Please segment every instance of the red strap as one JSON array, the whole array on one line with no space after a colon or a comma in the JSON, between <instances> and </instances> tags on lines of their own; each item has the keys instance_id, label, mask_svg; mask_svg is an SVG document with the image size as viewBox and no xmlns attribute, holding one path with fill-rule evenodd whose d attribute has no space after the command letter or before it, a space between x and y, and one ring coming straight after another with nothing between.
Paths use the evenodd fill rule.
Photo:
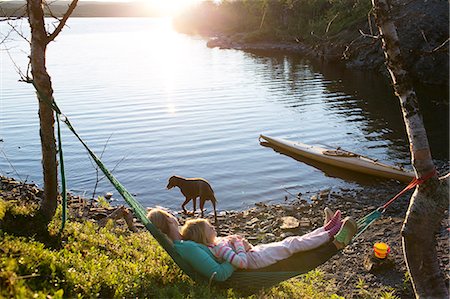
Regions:
<instances>
[{"instance_id":1,"label":"red strap","mask_svg":"<svg viewBox=\"0 0 450 299\"><path fill-rule=\"evenodd\" d=\"M436 170L434 168L434 170L424 176L420 178L415 178L401 191L391 199L382 206L382 208L383 210L387 208L390 204L402 195L409 190L414 188L414 187L423 183L427 180L434 176L436 174Z\"/></svg>"}]
</instances>

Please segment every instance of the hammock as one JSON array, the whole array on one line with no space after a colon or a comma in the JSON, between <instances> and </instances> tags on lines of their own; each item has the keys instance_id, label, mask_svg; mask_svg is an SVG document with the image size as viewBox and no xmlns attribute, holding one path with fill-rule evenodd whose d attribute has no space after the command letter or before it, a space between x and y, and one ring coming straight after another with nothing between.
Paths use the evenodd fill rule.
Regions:
<instances>
[{"instance_id":1,"label":"hammock","mask_svg":"<svg viewBox=\"0 0 450 299\"><path fill-rule=\"evenodd\" d=\"M339 252L331 242L313 250L297 253L286 259L264 268L253 270L239 270L234 272L226 281L222 282L215 281L213 276L208 278L201 275L177 253L172 243L168 241L167 237L147 218L145 209L126 189L114 176L81 138L75 130L68 119L61 111L53 98L51 101L43 97L34 83L39 99L47 103L57 113L58 131L58 147L62 158L62 149L61 136L58 122L63 121L85 148L94 161L131 208L137 218L141 221L156 240L161 245L183 272L195 281L202 282L213 283L219 287L234 288L247 293L270 287L291 278L308 272L325 262L335 254ZM402 194L428 178L414 180L409 185L386 204L357 221L358 232L353 239L359 236L371 223L380 218L386 207ZM65 182L63 167L61 169L62 182ZM62 229L66 218L64 208ZM67 203L63 201L63 207Z\"/></svg>"}]
</instances>

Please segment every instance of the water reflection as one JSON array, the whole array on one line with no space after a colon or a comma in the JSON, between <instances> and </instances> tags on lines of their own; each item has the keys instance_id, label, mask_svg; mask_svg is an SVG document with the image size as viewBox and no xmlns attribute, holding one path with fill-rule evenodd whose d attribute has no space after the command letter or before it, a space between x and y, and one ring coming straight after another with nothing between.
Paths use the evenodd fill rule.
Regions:
<instances>
[{"instance_id":1,"label":"water reflection","mask_svg":"<svg viewBox=\"0 0 450 299\"><path fill-rule=\"evenodd\" d=\"M294 160L259 145L257 138L262 133L312 144L337 146L378 159L389 164L409 164L409 153L397 102L382 81L360 74L313 64L298 57L276 54L264 55L231 50L208 49L203 40L171 32L165 25L164 20L121 18L73 18L58 42L51 45L48 52L49 69L54 84L55 98L81 135L95 152L100 153L109 139L103 160L111 169L124 158L113 174L145 205L162 205L172 208L180 208L181 194L165 190L167 178L175 174L187 177L202 176L210 181L220 202L219 209L239 209L264 200L284 200L286 187L304 193L326 188L357 188L367 183L350 177L343 177ZM6 154L18 173L39 184L42 177L36 97L31 87L20 84L7 58L3 55L2 90L0 113L0 147ZM95 183L95 171L82 147L67 130L63 129L68 185L71 190L92 190ZM429 112L424 110L427 125L432 127L431 141L447 154L448 128L439 117L433 118L434 108ZM0 157L0 173L16 176L6 160ZM99 194L113 190L104 179L97 189ZM442 157L441 163L448 163L445 155L434 153L435 157Z\"/></svg>"},{"instance_id":2,"label":"water reflection","mask_svg":"<svg viewBox=\"0 0 450 299\"><path fill-rule=\"evenodd\" d=\"M339 65L330 65L307 60L293 55L289 56L277 53L262 51L255 51L247 54L259 64L263 64L269 68L274 91L283 91L283 96L275 99L299 113L304 113L319 103L324 104L323 110L335 115L341 115L346 123L355 123L364 134L365 139L369 142L368 148L374 149L379 148L384 149L389 157L394 159L396 163L403 165L409 164L409 152L408 141L398 100L394 95L393 91L386 78L377 73L346 69ZM448 88L442 87L417 85L416 89L421 105L421 109L434 158L438 160L447 160L449 156L449 129Z\"/></svg>"}]
</instances>

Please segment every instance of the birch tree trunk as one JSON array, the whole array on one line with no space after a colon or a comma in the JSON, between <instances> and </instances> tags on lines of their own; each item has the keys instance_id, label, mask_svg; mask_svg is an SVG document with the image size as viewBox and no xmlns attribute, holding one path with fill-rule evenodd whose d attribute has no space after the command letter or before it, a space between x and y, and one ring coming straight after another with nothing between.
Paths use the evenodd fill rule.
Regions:
<instances>
[{"instance_id":1,"label":"birch tree trunk","mask_svg":"<svg viewBox=\"0 0 450 299\"><path fill-rule=\"evenodd\" d=\"M402 229L402 238L405 260L411 277L414 290L417 298L448 298L448 292L443 275L439 267L436 246L436 235L440 228L444 213L448 206L449 195L448 190L448 176L439 180L435 171L427 136L419 109L417 97L403 64L399 46L399 41L395 25L390 17L390 7L386 0L372 0L376 22L382 39L387 68L391 76L395 92L400 101L404 121L410 145L412 163L417 177L423 177L428 174L434 173L433 177L417 187L411 198L410 203Z\"/></svg>"},{"instance_id":2,"label":"birch tree trunk","mask_svg":"<svg viewBox=\"0 0 450 299\"><path fill-rule=\"evenodd\" d=\"M27 0L27 12L31 33L31 47L30 60L32 80L37 91L39 103L39 114L43 172L44 190L44 197L40 207L40 212L45 221L49 222L55 213L57 205L58 187L57 175L56 144L54 129L54 124L55 120L53 111L45 100L52 99L53 92L51 80L46 68L46 52L47 46L61 31L70 15L76 6L78 0L74 0L69 6L67 11L55 29L52 33L47 32L44 20L43 0Z\"/></svg>"},{"instance_id":3,"label":"birch tree trunk","mask_svg":"<svg viewBox=\"0 0 450 299\"><path fill-rule=\"evenodd\" d=\"M57 173L56 148L56 144L54 132L54 116L53 111L47 103L43 99L39 99L39 114L43 172L44 190L44 197L40 207L40 211L46 221L50 221L56 211L58 190ZM31 51L30 55L31 71L34 83L39 92L41 96L51 99L53 94L51 79L46 69L46 50L48 42L48 38L44 22L44 14L41 0L27 0L28 18L31 30Z\"/></svg>"}]
</instances>

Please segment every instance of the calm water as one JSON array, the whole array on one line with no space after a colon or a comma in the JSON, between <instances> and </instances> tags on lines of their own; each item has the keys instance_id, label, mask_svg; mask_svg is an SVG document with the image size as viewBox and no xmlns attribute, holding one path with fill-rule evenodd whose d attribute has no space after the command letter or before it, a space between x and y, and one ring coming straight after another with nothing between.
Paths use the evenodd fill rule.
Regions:
<instances>
[{"instance_id":1,"label":"calm water","mask_svg":"<svg viewBox=\"0 0 450 299\"><path fill-rule=\"evenodd\" d=\"M298 57L279 54L247 53L234 50L208 49L202 39L174 33L168 20L142 19L73 19L48 50L48 70L52 77L57 102L81 135L98 154L103 152L103 160L125 186L146 206L161 205L178 209L183 199L178 190L165 190L167 178L174 174L190 177L202 176L211 182L219 202L219 209L241 209L260 201L283 201L285 195L317 191L322 189L357 188L376 183L373 179L333 169L321 170L283 155L259 144L258 137L260 133L296 140L306 143L337 146L373 157L390 164L409 165L408 146L397 101L384 81L373 75L314 65ZM6 52L1 50L0 134L0 173L41 184L41 173L37 102L30 85L18 82L18 76ZM95 170L85 151L65 127L63 137L68 186L73 192L90 196L96 180ZM446 165L448 160L448 105L434 104L423 111L433 152L437 164ZM25 71L28 46L16 38L7 44L17 64ZM449 96L433 87L425 92L427 98L439 101ZM99 194L113 190L104 178L97 190ZM2 34L8 29L2 24Z\"/></svg>"}]
</instances>

